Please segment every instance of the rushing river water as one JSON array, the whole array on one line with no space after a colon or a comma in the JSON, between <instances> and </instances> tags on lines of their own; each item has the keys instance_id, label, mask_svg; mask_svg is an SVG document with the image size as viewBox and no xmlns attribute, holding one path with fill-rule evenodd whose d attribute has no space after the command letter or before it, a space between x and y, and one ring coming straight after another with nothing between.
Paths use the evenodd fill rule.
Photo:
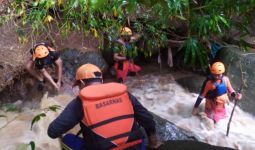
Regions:
<instances>
[{"instance_id":1,"label":"rushing river water","mask_svg":"<svg viewBox=\"0 0 255 150\"><path fill-rule=\"evenodd\" d=\"M232 119L229 135L228 138L226 135L227 125L230 114L233 107L233 103L226 105L227 109L227 113L228 117L225 119L223 119L216 124L213 123L212 120L208 119L203 112L204 105L204 101L200 104L201 112L199 116L192 116L191 112L195 102L198 95L194 93L190 93L183 88L175 82L170 74L161 75L156 74L152 75L147 75L134 78L130 79L127 83L131 92L132 92L147 109L164 118L178 126L184 129L194 133L198 138L201 141L214 145L229 147L242 150L251 150L255 149L255 117L243 111L237 106Z\"/></svg>"},{"instance_id":2,"label":"rushing river water","mask_svg":"<svg viewBox=\"0 0 255 150\"><path fill-rule=\"evenodd\" d=\"M219 121L216 125L202 113L203 109L204 103L200 104L201 112L199 116L191 116L191 111L198 95L194 93L190 93L175 82L171 74L151 74L137 77L128 78L127 84L131 93L136 96L141 103L149 110L182 128L195 134L200 141L215 145L233 148L243 150L250 150L255 149L255 118L237 107L234 114L231 125L230 132L228 137L225 136L227 128L228 118ZM63 93L53 97L47 97L47 93L45 94L41 101L40 109L23 108L20 113L14 112L6 113L2 111L0 113L5 115L7 117L0 117L0 149L8 150L12 150L26 147L30 141L34 141L37 150L47 149L54 150L60 149L59 141L50 139L47 135L47 128L50 122L58 115L59 111L56 113L50 111L46 113L46 117L44 117L30 129L32 117L44 111L42 109L52 105L60 105L62 110L69 101L74 98L74 93L77 93L77 89L72 90L69 86L63 90ZM233 102L229 105L227 105L228 116L233 108Z\"/></svg>"}]
</instances>

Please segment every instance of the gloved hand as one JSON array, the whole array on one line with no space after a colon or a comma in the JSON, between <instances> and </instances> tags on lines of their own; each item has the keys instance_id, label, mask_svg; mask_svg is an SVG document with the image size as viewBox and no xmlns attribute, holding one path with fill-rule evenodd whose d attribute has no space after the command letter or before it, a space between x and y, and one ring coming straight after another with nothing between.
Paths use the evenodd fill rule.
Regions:
<instances>
[{"instance_id":1,"label":"gloved hand","mask_svg":"<svg viewBox=\"0 0 255 150\"><path fill-rule=\"evenodd\" d=\"M237 100L241 100L242 96L242 94L241 93L237 93L234 99Z\"/></svg>"}]
</instances>

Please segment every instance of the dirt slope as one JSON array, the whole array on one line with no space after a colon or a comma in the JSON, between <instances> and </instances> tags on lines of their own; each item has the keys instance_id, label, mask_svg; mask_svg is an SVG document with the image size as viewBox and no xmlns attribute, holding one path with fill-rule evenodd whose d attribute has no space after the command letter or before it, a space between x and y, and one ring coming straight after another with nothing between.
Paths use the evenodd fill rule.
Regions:
<instances>
[{"instance_id":1,"label":"dirt slope","mask_svg":"<svg viewBox=\"0 0 255 150\"><path fill-rule=\"evenodd\" d=\"M42 34L40 38L31 40L30 38L27 43L23 44L20 43L16 34L13 23L9 22L9 23L5 25L0 27L0 83L0 92L7 86L12 84L14 78L17 78L24 70L24 66L27 61L30 57L29 49L37 42L41 42L46 40L48 38ZM82 51L92 51L90 50L96 51L98 46L98 39L94 39L93 37L89 36L85 37L82 33L78 32L74 32L70 33L67 37L62 37L57 30L53 30L48 33L54 41L53 42L55 49L59 50L69 48L73 48L78 49Z\"/></svg>"}]
</instances>

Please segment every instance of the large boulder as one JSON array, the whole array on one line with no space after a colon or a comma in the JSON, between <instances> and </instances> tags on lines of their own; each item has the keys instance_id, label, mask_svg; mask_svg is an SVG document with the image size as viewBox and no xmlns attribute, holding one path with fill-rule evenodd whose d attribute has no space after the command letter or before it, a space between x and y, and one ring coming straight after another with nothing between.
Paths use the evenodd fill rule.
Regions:
<instances>
[{"instance_id":1,"label":"large boulder","mask_svg":"<svg viewBox=\"0 0 255 150\"><path fill-rule=\"evenodd\" d=\"M156 127L157 133L162 142L163 140L164 142L164 144L157 149L160 150L167 150L171 149L178 150L223 150L233 150L232 148L216 146L212 145L203 142L197 141L200 139L193 134L192 133L178 127L172 123L154 114L153 114L155 122L156 122Z\"/></svg>"},{"instance_id":2,"label":"large boulder","mask_svg":"<svg viewBox=\"0 0 255 150\"><path fill-rule=\"evenodd\" d=\"M156 123L156 127L157 133L162 141L177 140L190 140L195 141L199 140L195 137L195 135L190 132L187 131L178 127L172 123L162 118L157 115L153 114L154 119Z\"/></svg>"},{"instance_id":3,"label":"large boulder","mask_svg":"<svg viewBox=\"0 0 255 150\"><path fill-rule=\"evenodd\" d=\"M189 74L191 75L180 78L176 79L176 82L182 86L190 92L195 93L199 93L201 89L201 87L203 83L203 82L206 78L206 77L201 75L195 74Z\"/></svg>"},{"instance_id":4,"label":"large boulder","mask_svg":"<svg viewBox=\"0 0 255 150\"><path fill-rule=\"evenodd\" d=\"M246 111L251 113L255 116L255 109L254 111L255 103L255 102L253 98L255 97L255 91L254 93L253 89L255 86L255 77L254 79L255 73L254 69L255 67L255 57L254 52L248 53L250 52L241 52L239 48L232 46L234 47L228 47L220 51L219 55L219 59L223 61L226 67L226 75L229 77L233 87L237 92L242 86L242 92L243 96L242 101L239 102L240 107Z\"/></svg>"},{"instance_id":5,"label":"large boulder","mask_svg":"<svg viewBox=\"0 0 255 150\"><path fill-rule=\"evenodd\" d=\"M63 61L63 76L68 79L70 80L74 80L75 73L78 67L86 63L91 63L98 66L102 71L103 72L107 71L108 65L100 53L96 51L80 52L79 50L75 49L68 49L62 51L61 57Z\"/></svg>"}]
</instances>

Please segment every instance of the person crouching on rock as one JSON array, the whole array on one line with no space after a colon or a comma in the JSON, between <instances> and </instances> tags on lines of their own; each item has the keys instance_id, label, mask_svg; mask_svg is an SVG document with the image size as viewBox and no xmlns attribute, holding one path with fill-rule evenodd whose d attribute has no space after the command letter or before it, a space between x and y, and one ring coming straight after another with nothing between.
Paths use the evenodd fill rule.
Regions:
<instances>
[{"instance_id":1,"label":"person crouching on rock","mask_svg":"<svg viewBox=\"0 0 255 150\"><path fill-rule=\"evenodd\" d=\"M58 91L60 90L62 74L62 61L60 57L58 52L56 51L51 47L50 47L48 43L39 43L35 45L30 51L32 58L28 60L27 65L26 63L26 68L29 73L39 81L38 88L38 90L42 90L43 88L44 78L48 81L49 81L52 86ZM52 66L54 63L56 70L56 75L57 79L53 79L49 73L47 72L46 68Z\"/></svg>"},{"instance_id":2,"label":"person crouching on rock","mask_svg":"<svg viewBox=\"0 0 255 150\"><path fill-rule=\"evenodd\" d=\"M120 32L120 38L114 43L117 43L114 48L114 55L113 57L115 62L114 66L115 72L116 70L116 75L119 83L124 83L129 72L130 73L134 75L136 75L141 69L141 67L137 65L134 64L134 60L133 59L137 54L137 50L134 44L135 41L140 38L140 35L133 35L132 31L131 29L127 27L123 27Z\"/></svg>"}]
</instances>

